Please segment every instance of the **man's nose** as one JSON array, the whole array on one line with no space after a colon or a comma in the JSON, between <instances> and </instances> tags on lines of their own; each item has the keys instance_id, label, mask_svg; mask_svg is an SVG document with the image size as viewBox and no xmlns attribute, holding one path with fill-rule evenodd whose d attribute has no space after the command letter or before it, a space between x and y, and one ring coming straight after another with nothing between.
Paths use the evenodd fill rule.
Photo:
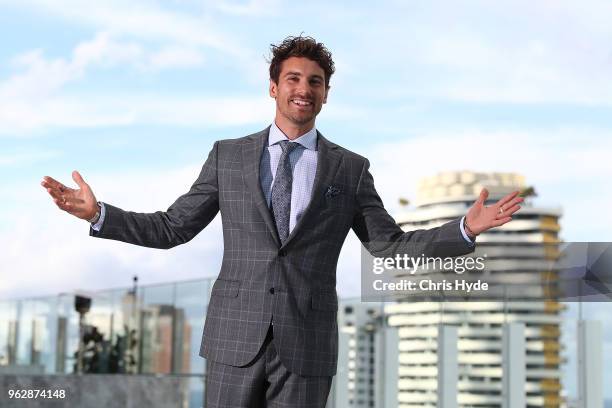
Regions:
<instances>
[{"instance_id":1,"label":"man's nose","mask_svg":"<svg viewBox=\"0 0 612 408\"><path fill-rule=\"evenodd\" d=\"M311 95L312 90L310 84L306 81L300 81L296 89L296 92L298 96L306 97L310 97Z\"/></svg>"}]
</instances>

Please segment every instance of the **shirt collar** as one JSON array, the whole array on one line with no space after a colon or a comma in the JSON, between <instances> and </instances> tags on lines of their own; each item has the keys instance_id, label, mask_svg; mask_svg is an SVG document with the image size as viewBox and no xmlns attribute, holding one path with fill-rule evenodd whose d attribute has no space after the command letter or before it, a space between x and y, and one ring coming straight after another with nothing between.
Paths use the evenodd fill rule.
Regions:
<instances>
[{"instance_id":1,"label":"shirt collar","mask_svg":"<svg viewBox=\"0 0 612 408\"><path fill-rule=\"evenodd\" d=\"M315 126L311 130L295 139L291 142L296 142L300 144L307 149L312 150L317 150L317 132ZM277 125L273 122L270 128L268 140L268 147L283 140L288 140L285 134L279 129Z\"/></svg>"}]
</instances>

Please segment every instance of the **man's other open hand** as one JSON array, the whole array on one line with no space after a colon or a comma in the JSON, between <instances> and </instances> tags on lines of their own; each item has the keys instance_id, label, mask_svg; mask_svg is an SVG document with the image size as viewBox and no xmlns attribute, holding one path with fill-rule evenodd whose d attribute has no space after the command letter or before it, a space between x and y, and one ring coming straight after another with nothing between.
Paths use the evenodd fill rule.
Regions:
<instances>
[{"instance_id":1,"label":"man's other open hand","mask_svg":"<svg viewBox=\"0 0 612 408\"><path fill-rule=\"evenodd\" d=\"M518 196L519 191L512 192L502 198L494 204L485 207L485 202L489 194L487 189L483 188L478 198L469 210L466 216L465 221L468 230L477 235L489 229L503 225L512 220L512 215L521 208L519 203L523 202L523 198Z\"/></svg>"},{"instance_id":2,"label":"man's other open hand","mask_svg":"<svg viewBox=\"0 0 612 408\"><path fill-rule=\"evenodd\" d=\"M51 196L56 205L61 209L81 219L88 220L92 219L98 210L98 205L95 197L89 185L84 180L78 171L72 171L72 178L80 188L76 189L68 187L49 176L44 176L41 184Z\"/></svg>"}]
</instances>

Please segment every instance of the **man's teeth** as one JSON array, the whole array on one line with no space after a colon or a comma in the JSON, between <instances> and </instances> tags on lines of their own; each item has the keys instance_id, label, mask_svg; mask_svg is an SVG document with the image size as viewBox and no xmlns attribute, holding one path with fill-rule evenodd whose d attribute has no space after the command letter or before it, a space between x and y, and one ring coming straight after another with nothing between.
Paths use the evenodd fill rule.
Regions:
<instances>
[{"instance_id":1,"label":"man's teeth","mask_svg":"<svg viewBox=\"0 0 612 408\"><path fill-rule=\"evenodd\" d=\"M295 99L291 101L298 105L303 106L311 105L311 102L309 101L299 100Z\"/></svg>"}]
</instances>

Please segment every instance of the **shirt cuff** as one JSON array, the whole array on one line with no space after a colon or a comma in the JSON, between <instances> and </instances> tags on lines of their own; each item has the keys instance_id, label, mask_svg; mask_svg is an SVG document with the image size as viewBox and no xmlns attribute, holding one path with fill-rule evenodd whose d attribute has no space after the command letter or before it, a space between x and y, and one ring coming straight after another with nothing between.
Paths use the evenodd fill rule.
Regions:
<instances>
[{"instance_id":1,"label":"shirt cuff","mask_svg":"<svg viewBox=\"0 0 612 408\"><path fill-rule=\"evenodd\" d=\"M99 202L101 208L100 213L100 217L97 223L92 225L91 226L92 229L98 232L101 230L105 217L105 206L103 202Z\"/></svg>"},{"instance_id":2,"label":"shirt cuff","mask_svg":"<svg viewBox=\"0 0 612 408\"><path fill-rule=\"evenodd\" d=\"M467 234L464 227L465 217L466 216L463 216L460 222L460 230L462 234L464 239L472 246L475 244L474 240L470 239L470 238Z\"/></svg>"}]
</instances>

